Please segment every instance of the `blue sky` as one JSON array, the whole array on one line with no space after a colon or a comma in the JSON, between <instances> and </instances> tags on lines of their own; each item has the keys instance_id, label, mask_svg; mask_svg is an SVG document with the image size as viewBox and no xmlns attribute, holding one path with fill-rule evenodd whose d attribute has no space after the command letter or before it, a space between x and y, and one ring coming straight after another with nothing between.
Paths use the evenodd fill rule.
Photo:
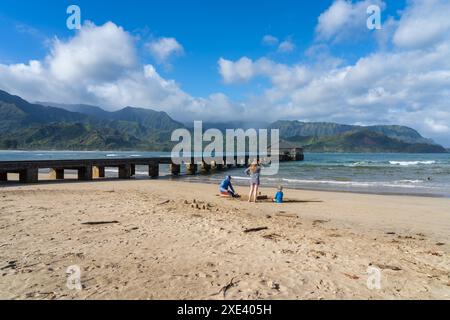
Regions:
<instances>
[{"instance_id":1,"label":"blue sky","mask_svg":"<svg viewBox=\"0 0 450 320\"><path fill-rule=\"evenodd\" d=\"M315 1L283 0L279 1L240 1L236 0L220 1L203 0L187 1L145 1L141 0L121 1L98 0L94 1L56 1L52 0L32 1L3 0L0 4L0 37L8 42L8 46L0 48L1 62L12 62L16 63L46 56L48 49L47 40L55 36L62 38L72 37L74 32L66 28L66 8L73 3L82 9L82 20L88 20L100 25L112 21L137 36L149 37L154 36L166 36L175 37L184 47L185 53L181 59L175 59L172 69L162 68L160 73L175 79L187 91L193 95L204 96L219 90L226 92L231 97L240 98L247 92L248 86L224 86L220 76L216 71L218 58L225 56L231 59L239 59L242 55L257 58L264 55L273 55L280 62L293 62L302 58L302 54L313 43L317 17L332 4L333 0ZM284 40L290 38L297 45L293 54L276 55L271 48L260 44L263 36L269 34ZM352 60L371 49L372 43L363 40L361 44L354 44L349 48L333 48ZM402 6L403 0L391 0L385 14L395 14ZM145 52L140 54L143 61L153 62ZM29 32L24 31L21 25L30 28Z\"/></svg>"},{"instance_id":2,"label":"blue sky","mask_svg":"<svg viewBox=\"0 0 450 320\"><path fill-rule=\"evenodd\" d=\"M447 63L438 64L430 59L435 55L446 58L450 27L447 22L441 23L442 11L450 7L447 0L395 0L251 1L142 1L138 0L118 1L25 1L1 0L0 8L0 88L21 95L30 100L96 104L112 109L130 105L163 110L178 119L232 120L236 119L330 121L358 124L395 123L411 126L442 143L450 145L450 123ZM81 9L83 28L79 31L68 30L66 26L66 7L76 3ZM365 24L367 17L366 8L373 3L381 8L382 30L368 30ZM414 74L430 76L416 84ZM421 58L428 55L430 63L425 66ZM79 64L75 69L68 66L74 61ZM408 67L405 59L414 59ZM435 24L427 25L433 19Z\"/></svg>"}]
</instances>

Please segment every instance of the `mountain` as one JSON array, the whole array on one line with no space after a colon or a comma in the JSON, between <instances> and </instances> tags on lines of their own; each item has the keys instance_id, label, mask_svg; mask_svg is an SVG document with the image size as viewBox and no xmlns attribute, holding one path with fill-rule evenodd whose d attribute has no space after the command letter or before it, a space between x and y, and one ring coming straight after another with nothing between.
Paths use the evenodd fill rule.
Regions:
<instances>
[{"instance_id":1,"label":"mountain","mask_svg":"<svg viewBox=\"0 0 450 320\"><path fill-rule=\"evenodd\" d=\"M56 122L64 122L85 121L89 118L87 116L79 113L69 112L65 110L57 108L44 106L35 104L31 104L19 97L11 95L6 92L0 90L0 109L1 121L0 130L8 129L12 126L16 125L19 123L23 125L42 124Z\"/></svg>"},{"instance_id":2,"label":"mountain","mask_svg":"<svg viewBox=\"0 0 450 320\"><path fill-rule=\"evenodd\" d=\"M411 128L403 126L388 125L368 126L363 126L345 125L333 123L310 123L295 121L278 121L270 125L270 128L280 130L280 136L288 138L290 137L299 136L328 137L343 134L349 132L361 130L367 130L385 135L391 138L397 139L404 142L411 143L436 144L432 140L424 138L415 130Z\"/></svg>"},{"instance_id":3,"label":"mountain","mask_svg":"<svg viewBox=\"0 0 450 320\"><path fill-rule=\"evenodd\" d=\"M123 121L132 123L136 123L147 128L163 130L173 130L184 126L181 123L174 121L167 113L155 111L150 109L146 109L130 107L126 107L120 110L112 112L106 111L99 107L95 106L79 104L80 105L60 104L45 102L39 102L39 104L60 108L69 111L87 115L98 120L115 121Z\"/></svg>"},{"instance_id":4,"label":"mountain","mask_svg":"<svg viewBox=\"0 0 450 320\"><path fill-rule=\"evenodd\" d=\"M72 112L79 113L86 115L91 116L98 118L106 118L108 115L110 113L97 106L86 105L82 104L63 104L48 102L36 102L36 104L62 109Z\"/></svg>"},{"instance_id":5,"label":"mountain","mask_svg":"<svg viewBox=\"0 0 450 320\"><path fill-rule=\"evenodd\" d=\"M172 131L183 126L182 124L173 120L164 112L128 107L115 112L108 112L98 107L82 105L64 105L66 108L37 104L32 104L16 96L11 95L4 91L0 91L0 149L37 149L88 150L157 150L171 151L173 145L170 141Z\"/></svg>"},{"instance_id":6,"label":"mountain","mask_svg":"<svg viewBox=\"0 0 450 320\"><path fill-rule=\"evenodd\" d=\"M76 104L59 104L44 102L34 104L0 90L0 149L97 150L129 150L170 151L175 143L170 141L172 131L179 128L191 128L193 124L185 125L172 119L167 113L132 107L126 107L120 110L111 112L95 106ZM410 152L415 153L448 152L443 147L421 136L416 130L401 126L356 126L331 123L311 123L295 121L278 121L274 123L234 121L234 122L203 123L203 129L216 128L220 130L243 128L241 129L257 128L280 129L280 138L304 146L306 151L323 152Z\"/></svg>"},{"instance_id":7,"label":"mountain","mask_svg":"<svg viewBox=\"0 0 450 320\"><path fill-rule=\"evenodd\" d=\"M446 151L443 147L435 144L417 143L409 143L398 139L392 138L382 133L376 132L369 129L355 130L332 136L313 137L297 136L286 138L287 141L296 143L303 146L305 151L310 152L347 152L351 153L362 152L360 153L371 152L402 153L445 153Z\"/></svg>"}]
</instances>

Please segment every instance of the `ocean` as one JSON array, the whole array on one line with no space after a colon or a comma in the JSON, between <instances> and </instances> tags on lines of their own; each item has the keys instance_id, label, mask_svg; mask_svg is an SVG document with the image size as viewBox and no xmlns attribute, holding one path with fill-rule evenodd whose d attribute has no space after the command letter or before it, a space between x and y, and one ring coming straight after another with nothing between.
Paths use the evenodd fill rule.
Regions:
<instances>
[{"instance_id":1,"label":"ocean","mask_svg":"<svg viewBox=\"0 0 450 320\"><path fill-rule=\"evenodd\" d=\"M385 154L361 153L357 154L337 153L306 153L304 162L287 162L281 163L279 173L275 176L263 176L261 180L263 186L275 187L281 185L287 188L390 194L410 194L417 195L450 197L450 154ZM0 151L0 161L6 161L64 159L85 159L170 156L170 153L152 152L98 152L44 151ZM179 179L195 182L219 183L225 174L233 175L233 180L236 185L248 185L248 179L243 168L234 168L225 172L220 172L208 175L186 176L182 175ZM136 167L137 178L144 178L147 174L147 168ZM117 169L107 169L107 176L114 177L117 173ZM161 166L161 176L167 176L169 171L167 166Z\"/></svg>"}]
</instances>

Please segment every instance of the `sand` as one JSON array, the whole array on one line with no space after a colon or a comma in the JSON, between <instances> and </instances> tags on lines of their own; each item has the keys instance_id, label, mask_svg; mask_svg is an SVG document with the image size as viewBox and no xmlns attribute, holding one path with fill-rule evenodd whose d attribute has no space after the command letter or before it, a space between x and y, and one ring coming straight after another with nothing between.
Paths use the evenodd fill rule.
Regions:
<instances>
[{"instance_id":1,"label":"sand","mask_svg":"<svg viewBox=\"0 0 450 320\"><path fill-rule=\"evenodd\" d=\"M108 180L88 183L43 183L25 186L13 185L0 188L0 299L450 299L450 199L404 196L391 196L293 190L285 190L285 196L290 202L281 205L265 202L250 204L246 201L220 198L215 185L159 180ZM67 287L67 267L80 266L82 291ZM377 276L371 267L380 269L380 287L368 286L367 282ZM262 194L273 195L274 189L262 189ZM241 194L247 193L247 188L237 187ZM255 227L263 230L244 232Z\"/></svg>"}]
</instances>

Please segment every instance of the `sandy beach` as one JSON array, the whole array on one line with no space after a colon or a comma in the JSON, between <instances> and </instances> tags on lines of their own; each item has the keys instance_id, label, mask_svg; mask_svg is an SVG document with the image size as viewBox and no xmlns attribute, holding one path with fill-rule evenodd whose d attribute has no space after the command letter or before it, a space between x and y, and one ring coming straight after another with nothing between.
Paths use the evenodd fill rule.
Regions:
<instances>
[{"instance_id":1,"label":"sandy beach","mask_svg":"<svg viewBox=\"0 0 450 320\"><path fill-rule=\"evenodd\" d=\"M12 185L0 187L0 299L403 299L450 299L450 199L425 197L373 195L295 190L285 190L286 203L281 205L265 202L250 204L244 200L218 198L217 186L165 180L106 180L87 183L44 183L24 186ZM67 267L80 266L82 290L70 290L67 286ZM381 270L381 288L370 288L367 284L369 266ZM275 189L262 189L262 194L272 196ZM247 194L247 187L238 187L239 194Z\"/></svg>"}]
</instances>

